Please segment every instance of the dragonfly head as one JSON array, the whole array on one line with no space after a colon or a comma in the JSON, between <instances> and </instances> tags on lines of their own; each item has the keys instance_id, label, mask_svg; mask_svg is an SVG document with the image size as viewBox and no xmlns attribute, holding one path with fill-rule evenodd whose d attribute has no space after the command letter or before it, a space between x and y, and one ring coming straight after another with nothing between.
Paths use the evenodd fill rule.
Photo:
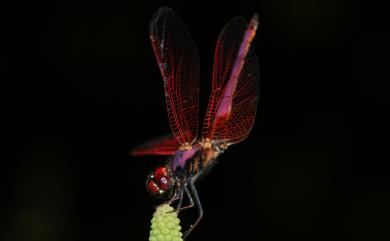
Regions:
<instances>
[{"instance_id":1,"label":"dragonfly head","mask_svg":"<svg viewBox=\"0 0 390 241\"><path fill-rule=\"evenodd\" d=\"M149 193L153 196L160 199L168 199L173 196L175 185L175 181L170 172L165 166L161 166L163 167L158 167L155 171L148 174L146 182L146 188Z\"/></svg>"}]
</instances>

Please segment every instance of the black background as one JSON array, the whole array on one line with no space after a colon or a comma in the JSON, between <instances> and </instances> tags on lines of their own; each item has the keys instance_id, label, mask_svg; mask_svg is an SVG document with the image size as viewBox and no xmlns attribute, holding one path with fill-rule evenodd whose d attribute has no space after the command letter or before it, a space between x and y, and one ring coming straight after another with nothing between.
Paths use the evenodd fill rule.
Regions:
<instances>
[{"instance_id":1,"label":"black background","mask_svg":"<svg viewBox=\"0 0 390 241\"><path fill-rule=\"evenodd\" d=\"M151 216L157 203L144 189L145 175L165 160L160 157L131 158L127 152L139 142L170 131L165 109L161 79L148 37L148 24L154 12L161 6L170 5L183 18L199 48L201 59L201 103L203 112L208 100L214 46L220 29L234 16L242 15L249 19L255 11L259 13L261 26L255 41L261 69L259 109L253 131L246 141L230 148L207 177L197 184L205 212L204 218L188 240L389 240L390 197L388 184L389 138L389 40L388 9L377 1L360 2L344 0L284 1L280 0L216 2L164 1L141 2L129 1L116 2L71 2L67 1L18 3L2 7L2 52L1 56L3 153L1 172L1 207L0 240L41 241L74 240L147 240ZM182 212L182 221L187 224L194 219L195 211Z\"/></svg>"}]
</instances>

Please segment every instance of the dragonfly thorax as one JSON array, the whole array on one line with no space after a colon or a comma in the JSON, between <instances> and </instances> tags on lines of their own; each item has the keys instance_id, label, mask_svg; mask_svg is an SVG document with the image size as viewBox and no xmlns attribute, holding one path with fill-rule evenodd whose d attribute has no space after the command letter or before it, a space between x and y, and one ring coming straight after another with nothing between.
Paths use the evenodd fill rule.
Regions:
<instances>
[{"instance_id":1,"label":"dragonfly thorax","mask_svg":"<svg viewBox=\"0 0 390 241\"><path fill-rule=\"evenodd\" d=\"M208 149L212 148L212 141L208 138L206 138L199 142L199 143L204 149Z\"/></svg>"},{"instance_id":2,"label":"dragonfly thorax","mask_svg":"<svg viewBox=\"0 0 390 241\"><path fill-rule=\"evenodd\" d=\"M187 151L192 149L192 145L190 145L187 141L186 143L181 146L180 145L180 150L183 151Z\"/></svg>"},{"instance_id":3,"label":"dragonfly thorax","mask_svg":"<svg viewBox=\"0 0 390 241\"><path fill-rule=\"evenodd\" d=\"M181 150L177 151L171 160L170 165L172 172L174 176L180 178L184 178L197 179L198 176L203 173L204 169L210 169L215 160L221 152L218 147L214 146L213 144L211 148L205 148L205 146L200 143L196 143L198 144L193 145L191 150Z\"/></svg>"}]
</instances>

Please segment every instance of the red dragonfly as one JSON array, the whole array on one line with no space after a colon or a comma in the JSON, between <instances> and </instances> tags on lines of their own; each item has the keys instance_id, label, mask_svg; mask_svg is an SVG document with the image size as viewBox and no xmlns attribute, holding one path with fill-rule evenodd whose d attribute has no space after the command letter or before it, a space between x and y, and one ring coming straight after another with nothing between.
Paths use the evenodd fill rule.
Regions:
<instances>
[{"instance_id":1,"label":"red dragonfly","mask_svg":"<svg viewBox=\"0 0 390 241\"><path fill-rule=\"evenodd\" d=\"M258 16L254 15L249 23L242 17L236 17L226 24L220 33L218 38L215 52L212 82L212 89L200 139L197 137L198 131L199 67L199 55L195 44L181 18L171 9L167 7L163 7L156 12L151 21L150 28L150 38L163 80L167 110L172 134L151 140L133 149L130 154L135 156L144 155L169 155L166 165L158 168L147 176L146 186L149 193L156 197L168 200L169 204L178 200L177 211L196 206L199 213L197 220L182 236L187 236L202 218L203 210L194 184L199 177L213 166L218 156L226 150L230 145L235 144L245 139L251 131L257 109L259 69L258 62L252 44L258 25ZM185 193L189 201L189 205L182 208L182 201Z\"/></svg>"}]
</instances>

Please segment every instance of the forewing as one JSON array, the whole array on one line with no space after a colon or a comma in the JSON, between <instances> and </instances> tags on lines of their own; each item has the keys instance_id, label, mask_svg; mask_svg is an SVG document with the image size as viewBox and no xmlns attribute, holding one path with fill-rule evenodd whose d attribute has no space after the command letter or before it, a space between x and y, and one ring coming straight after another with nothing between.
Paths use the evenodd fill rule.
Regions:
<instances>
[{"instance_id":1,"label":"forewing","mask_svg":"<svg viewBox=\"0 0 390 241\"><path fill-rule=\"evenodd\" d=\"M173 155L179 148L178 144L175 137L173 135L169 134L170 135L167 135L155 138L148 141L139 145L132 149L129 153L132 156L153 155Z\"/></svg>"},{"instance_id":2,"label":"forewing","mask_svg":"<svg viewBox=\"0 0 390 241\"><path fill-rule=\"evenodd\" d=\"M252 127L256 113L258 97L258 88L259 68L258 61L253 49L252 42L258 25L257 16L254 16L249 24L241 17L234 18L224 27L219 36L215 53L213 74L212 89L207 112L205 118L203 129L203 138L232 144L241 141L247 137Z\"/></svg>"},{"instance_id":3,"label":"forewing","mask_svg":"<svg viewBox=\"0 0 390 241\"><path fill-rule=\"evenodd\" d=\"M180 145L191 144L194 142L197 136L198 120L199 72L199 57L197 49L187 30L182 20L172 9L164 7L159 10L153 17L150 26L150 37L164 82L164 89L169 120L172 131L177 140Z\"/></svg>"}]
</instances>

